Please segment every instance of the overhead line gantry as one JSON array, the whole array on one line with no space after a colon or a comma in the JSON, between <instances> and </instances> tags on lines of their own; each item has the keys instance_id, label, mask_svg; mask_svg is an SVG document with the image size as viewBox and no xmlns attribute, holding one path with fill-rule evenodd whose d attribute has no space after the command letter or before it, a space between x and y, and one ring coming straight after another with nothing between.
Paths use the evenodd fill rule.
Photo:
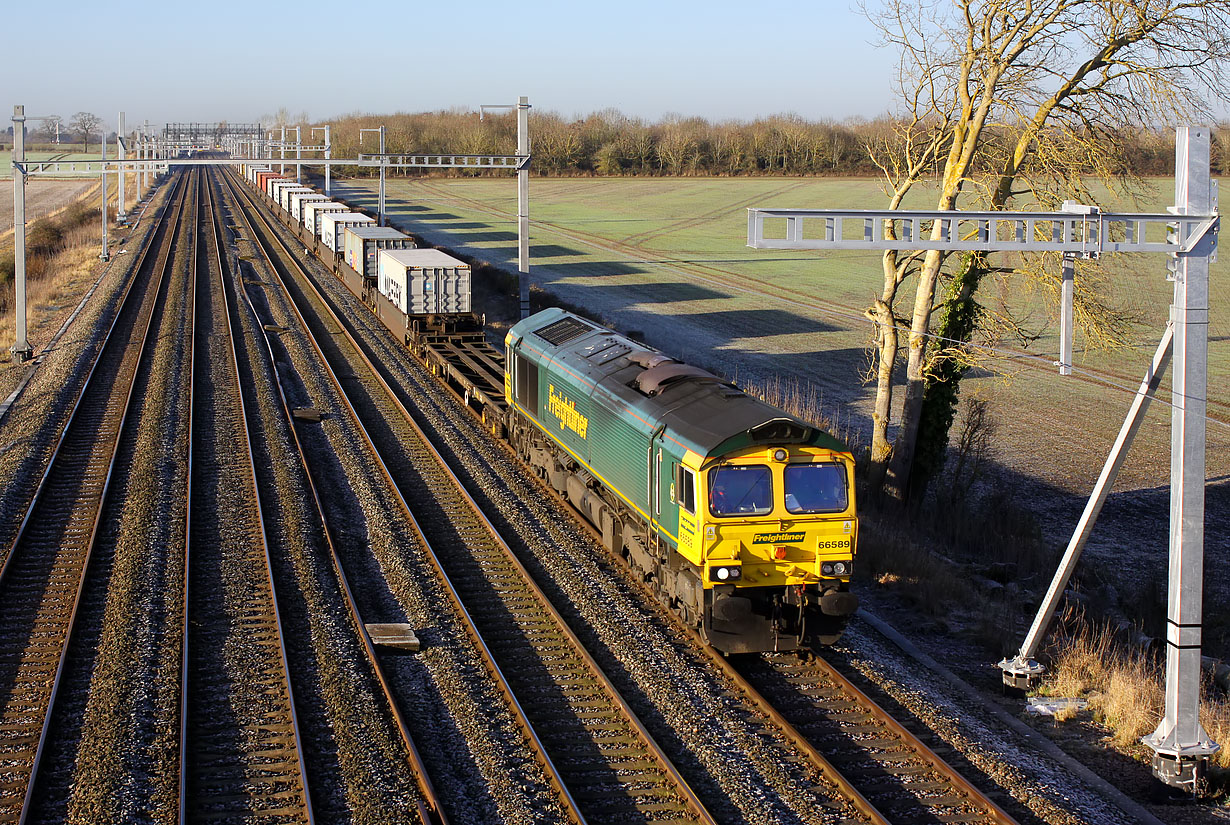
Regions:
<instances>
[{"instance_id":1,"label":"overhead line gantry","mask_svg":"<svg viewBox=\"0 0 1230 825\"><path fill-rule=\"evenodd\" d=\"M1166 214L1116 214L1069 202L1062 212L991 212L880 210L749 209L747 246L760 249L829 250L898 250L1058 252L1063 256L1059 372L1072 373L1074 259L1118 252L1163 253L1170 256L1166 270L1175 287L1168 322L1156 352L1019 654L1000 662L1005 684L1015 687L1034 686L1045 668L1035 658L1095 521L1112 486L1168 361L1173 361L1169 579L1165 705L1162 723L1142 741L1154 751L1153 771L1164 783L1193 789L1209 758L1220 749L1198 721L1201 671L1209 287L1209 266L1216 258L1219 224L1217 182L1210 176L1210 129L1202 127L1179 127L1176 139L1175 205ZM785 233L766 234L766 221Z\"/></svg>"}]
</instances>

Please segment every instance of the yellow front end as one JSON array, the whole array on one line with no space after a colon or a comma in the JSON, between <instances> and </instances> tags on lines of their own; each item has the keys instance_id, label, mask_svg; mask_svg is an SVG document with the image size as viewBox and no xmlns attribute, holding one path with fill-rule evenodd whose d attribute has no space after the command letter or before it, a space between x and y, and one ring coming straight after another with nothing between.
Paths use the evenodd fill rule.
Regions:
<instances>
[{"instance_id":1,"label":"yellow front end","mask_svg":"<svg viewBox=\"0 0 1230 825\"><path fill-rule=\"evenodd\" d=\"M730 584L740 588L799 586L825 591L848 586L857 539L852 455L813 447L793 445L786 447L752 448L697 467L699 505L693 525L681 523L688 514L681 514L680 552L703 569L704 588Z\"/></svg>"}]
</instances>

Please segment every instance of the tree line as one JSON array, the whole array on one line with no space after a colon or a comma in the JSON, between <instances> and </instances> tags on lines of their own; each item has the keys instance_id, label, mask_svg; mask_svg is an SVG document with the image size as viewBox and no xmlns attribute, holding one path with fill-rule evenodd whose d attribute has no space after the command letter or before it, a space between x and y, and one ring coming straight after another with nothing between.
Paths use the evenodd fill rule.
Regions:
<instances>
[{"instance_id":1,"label":"tree line","mask_svg":"<svg viewBox=\"0 0 1230 825\"><path fill-rule=\"evenodd\" d=\"M792 113L742 121L712 121L704 118L669 115L655 121L627 116L612 108L570 119L556 112L530 112L534 174L545 176L880 176L874 151L902 129L899 117L808 120ZM386 127L386 151L394 152L481 154L514 153L516 144L515 115L453 110L376 116L354 113L331 119L334 158L378 151L377 135L365 132L360 143L360 129ZM1130 175L1171 175L1174 167L1173 129L1142 127L1124 129L1116 138L1124 149L1119 173ZM63 143L76 136L88 152L89 137L101 133L102 120L89 112L78 112L67 122L57 116L29 123L27 140L52 142L58 132ZM1213 173L1230 174L1230 122L1214 129ZM304 127L304 143L311 143L307 114L291 116L284 111L262 118L262 122ZM1007 133L997 136L1001 142L1010 142ZM1089 174L1106 172L1090 165Z\"/></svg>"},{"instance_id":2,"label":"tree line","mask_svg":"<svg viewBox=\"0 0 1230 825\"><path fill-rule=\"evenodd\" d=\"M92 112L79 111L68 121L58 115L44 116L27 120L26 137L28 144L43 143L71 144L74 134L81 140L83 153L89 151L89 143L92 136L101 135L104 127L103 120ZM13 126L8 126L4 133L4 144L11 147L13 140ZM113 131L109 137L113 141L116 135Z\"/></svg>"},{"instance_id":3,"label":"tree line","mask_svg":"<svg viewBox=\"0 0 1230 825\"><path fill-rule=\"evenodd\" d=\"M900 119L887 116L872 119L810 120L789 113L745 121L712 121L704 118L670 115L651 122L608 109L577 118L567 118L556 112L531 112L530 119L534 175L548 176L880 176L874 152L901 129ZM454 110L384 115L349 114L331 120L333 157L347 157L378 151L378 135L359 130L386 126L386 152L512 154L516 145L515 114L490 115ZM1173 128L1138 126L1122 129L1116 137L1122 148L1119 173L1130 175L1171 175L1175 166ZM1230 125L1218 127L1213 167L1218 174L1230 171ZM987 138L1011 144L1015 137L1005 132ZM1106 172L1090 164L1089 173Z\"/></svg>"}]
</instances>

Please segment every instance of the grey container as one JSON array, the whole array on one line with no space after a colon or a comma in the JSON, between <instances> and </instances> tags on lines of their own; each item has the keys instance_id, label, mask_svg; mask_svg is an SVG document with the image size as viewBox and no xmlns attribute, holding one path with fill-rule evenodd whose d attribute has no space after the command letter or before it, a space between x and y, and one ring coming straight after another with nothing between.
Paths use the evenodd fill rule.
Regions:
<instances>
[{"instance_id":1,"label":"grey container","mask_svg":"<svg viewBox=\"0 0 1230 825\"><path fill-rule=\"evenodd\" d=\"M332 212L349 212L349 206L340 202L327 200L325 201L305 202L302 208L302 225L319 238L321 227L321 218L324 214Z\"/></svg>"},{"instance_id":2,"label":"grey container","mask_svg":"<svg viewBox=\"0 0 1230 825\"><path fill-rule=\"evenodd\" d=\"M471 309L471 266L439 250L415 249L383 249L378 253L379 292L403 313L409 315L470 313Z\"/></svg>"},{"instance_id":3,"label":"grey container","mask_svg":"<svg viewBox=\"0 0 1230 825\"><path fill-rule=\"evenodd\" d=\"M316 194L313 188L300 184L296 186L281 187L278 191L278 201L283 211L289 213L291 208L290 201L291 194Z\"/></svg>"},{"instance_id":4,"label":"grey container","mask_svg":"<svg viewBox=\"0 0 1230 825\"><path fill-rule=\"evenodd\" d=\"M297 223L302 222L303 216L303 208L304 204L309 202L328 201L328 197L314 190L307 193L291 193L288 199L289 205L289 211L292 217Z\"/></svg>"},{"instance_id":5,"label":"grey container","mask_svg":"<svg viewBox=\"0 0 1230 825\"><path fill-rule=\"evenodd\" d=\"M319 236L326 247L339 254L344 250L344 232L347 226L354 225L375 225L375 219L363 214L355 212L339 212L322 214L319 220L320 227Z\"/></svg>"},{"instance_id":6,"label":"grey container","mask_svg":"<svg viewBox=\"0 0 1230 825\"><path fill-rule=\"evenodd\" d=\"M278 178L276 179L271 179L269 185L269 195L276 203L281 204L282 193L288 189L301 189L305 188L302 183L296 181L290 178Z\"/></svg>"},{"instance_id":7,"label":"grey container","mask_svg":"<svg viewBox=\"0 0 1230 825\"><path fill-rule=\"evenodd\" d=\"M366 226L348 226L344 233L344 260L351 269L374 282L378 277L378 252L383 249L412 249L416 246L408 236L390 227Z\"/></svg>"}]
</instances>

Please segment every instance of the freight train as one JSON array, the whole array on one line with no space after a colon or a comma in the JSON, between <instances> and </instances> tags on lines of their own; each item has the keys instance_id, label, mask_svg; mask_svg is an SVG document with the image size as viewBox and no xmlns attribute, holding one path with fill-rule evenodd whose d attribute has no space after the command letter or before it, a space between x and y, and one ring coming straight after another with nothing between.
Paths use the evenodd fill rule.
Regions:
<instances>
[{"instance_id":1,"label":"freight train","mask_svg":"<svg viewBox=\"0 0 1230 825\"><path fill-rule=\"evenodd\" d=\"M646 588L723 653L793 650L812 642L833 643L858 605L849 587L858 534L852 453L834 437L746 394L719 377L562 309L545 309L511 327L501 353L487 344L480 320L470 312L468 266L437 250L415 249L408 235L376 227L338 203L262 168L251 167L245 177L273 201L355 295L478 415L493 433L505 439L524 462L592 524L608 551L623 559Z\"/></svg>"}]
</instances>

